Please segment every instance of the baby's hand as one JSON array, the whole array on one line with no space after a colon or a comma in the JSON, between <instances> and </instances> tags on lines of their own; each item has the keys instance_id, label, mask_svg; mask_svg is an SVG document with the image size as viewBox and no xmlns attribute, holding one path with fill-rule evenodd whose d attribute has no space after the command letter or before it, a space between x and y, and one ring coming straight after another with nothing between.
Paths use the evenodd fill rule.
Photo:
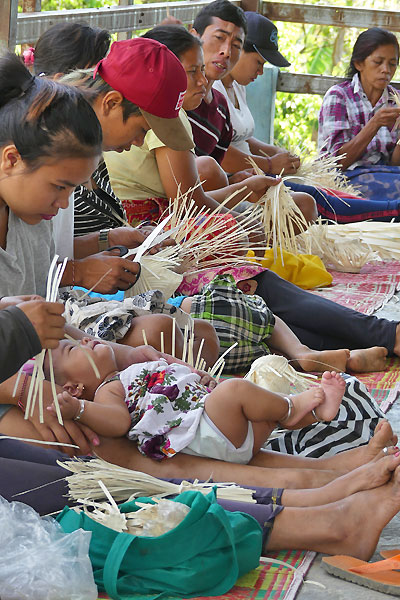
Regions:
<instances>
[{"instance_id":1,"label":"baby's hand","mask_svg":"<svg viewBox=\"0 0 400 600\"><path fill-rule=\"evenodd\" d=\"M66 390L61 393L57 394L57 398L60 409L62 416L66 419L75 419L80 410L80 403L79 399L72 396ZM58 414L56 412L55 404L53 401L52 405L47 407L47 410L54 414Z\"/></svg>"},{"instance_id":2,"label":"baby's hand","mask_svg":"<svg viewBox=\"0 0 400 600\"><path fill-rule=\"evenodd\" d=\"M204 371L198 370L194 370L192 371L200 375L200 383L201 384L211 389L215 388L217 384L216 380L208 373Z\"/></svg>"}]
</instances>

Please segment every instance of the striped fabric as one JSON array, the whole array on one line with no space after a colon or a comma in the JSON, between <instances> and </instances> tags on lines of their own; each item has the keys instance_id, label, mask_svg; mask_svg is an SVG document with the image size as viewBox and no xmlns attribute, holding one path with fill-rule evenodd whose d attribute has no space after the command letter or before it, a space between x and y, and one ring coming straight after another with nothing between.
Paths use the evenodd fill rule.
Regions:
<instances>
[{"instance_id":1,"label":"striped fabric","mask_svg":"<svg viewBox=\"0 0 400 600\"><path fill-rule=\"evenodd\" d=\"M211 156L219 163L221 163L232 139L232 128L228 106L226 100L222 94L216 90L212 89L212 100L209 104L203 99L198 108L192 111L188 111L187 115L191 124L192 128L195 145L195 152L197 156Z\"/></svg>"},{"instance_id":2,"label":"striped fabric","mask_svg":"<svg viewBox=\"0 0 400 600\"><path fill-rule=\"evenodd\" d=\"M114 194L111 186L107 169L104 161L101 161L98 167L91 177L97 187L95 191L88 189L82 185L77 187L74 192L74 237L79 236L100 231L101 229L114 228L122 225L121 219L126 219L125 211L122 207L120 200Z\"/></svg>"},{"instance_id":3,"label":"striped fabric","mask_svg":"<svg viewBox=\"0 0 400 600\"><path fill-rule=\"evenodd\" d=\"M349 449L368 443L379 420L385 416L368 391L365 385L352 375L342 375L346 381L346 390L337 416L330 423L320 422L301 429L287 432L280 436L269 441L266 446L268 449L294 455L298 455L317 458L323 456L332 456Z\"/></svg>"}]
</instances>

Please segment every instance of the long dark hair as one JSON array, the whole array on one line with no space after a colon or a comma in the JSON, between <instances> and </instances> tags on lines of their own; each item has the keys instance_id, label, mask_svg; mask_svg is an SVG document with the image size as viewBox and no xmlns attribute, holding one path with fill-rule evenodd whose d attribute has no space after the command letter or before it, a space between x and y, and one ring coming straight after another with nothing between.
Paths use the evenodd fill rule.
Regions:
<instances>
[{"instance_id":1,"label":"long dark hair","mask_svg":"<svg viewBox=\"0 0 400 600\"><path fill-rule=\"evenodd\" d=\"M80 92L74 88L56 83L44 77L33 77L17 56L10 52L0 57L0 148L10 143L14 144L22 158L29 168L33 170L39 167L46 158L92 157L101 153L102 133L100 124L93 110Z\"/></svg>"},{"instance_id":2,"label":"long dark hair","mask_svg":"<svg viewBox=\"0 0 400 600\"><path fill-rule=\"evenodd\" d=\"M202 41L198 37L193 35L184 27L180 25L159 25L145 33L142 37L155 40L163 44L179 58L187 51L196 46L202 46Z\"/></svg>"},{"instance_id":3,"label":"long dark hair","mask_svg":"<svg viewBox=\"0 0 400 600\"><path fill-rule=\"evenodd\" d=\"M106 30L79 23L60 23L51 27L42 34L35 45L34 54L34 74L43 73L48 76L52 76L58 73L67 73L75 69L91 67L97 64L107 54L111 40L110 33Z\"/></svg>"},{"instance_id":4,"label":"long dark hair","mask_svg":"<svg viewBox=\"0 0 400 600\"><path fill-rule=\"evenodd\" d=\"M233 4L228 0L215 0L202 8L196 16L193 25L193 27L200 36L203 35L205 29L213 22L213 18L216 17L224 21L230 22L238 27L242 28L245 34L247 33L247 21L243 9Z\"/></svg>"},{"instance_id":5,"label":"long dark hair","mask_svg":"<svg viewBox=\"0 0 400 600\"><path fill-rule=\"evenodd\" d=\"M373 53L378 47L383 46L391 45L396 48L398 60L399 60L399 44L396 36L387 30L377 27L373 27L361 33L356 40L353 50L350 63L346 75L348 78L352 78L358 71L354 63L357 62L361 62Z\"/></svg>"}]
</instances>

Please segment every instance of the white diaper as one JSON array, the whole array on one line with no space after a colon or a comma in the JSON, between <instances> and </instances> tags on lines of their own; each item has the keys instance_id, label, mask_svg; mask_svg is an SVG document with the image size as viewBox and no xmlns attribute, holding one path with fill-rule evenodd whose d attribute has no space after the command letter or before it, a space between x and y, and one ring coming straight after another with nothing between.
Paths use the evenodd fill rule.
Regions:
<instances>
[{"instance_id":1,"label":"white diaper","mask_svg":"<svg viewBox=\"0 0 400 600\"><path fill-rule=\"evenodd\" d=\"M228 438L218 429L204 411L195 435L195 436L190 444L180 451L191 455L207 457L234 463L247 464L251 459L253 455L254 436L252 424L249 421L248 428L248 432L245 440L240 448L236 448Z\"/></svg>"}]
</instances>

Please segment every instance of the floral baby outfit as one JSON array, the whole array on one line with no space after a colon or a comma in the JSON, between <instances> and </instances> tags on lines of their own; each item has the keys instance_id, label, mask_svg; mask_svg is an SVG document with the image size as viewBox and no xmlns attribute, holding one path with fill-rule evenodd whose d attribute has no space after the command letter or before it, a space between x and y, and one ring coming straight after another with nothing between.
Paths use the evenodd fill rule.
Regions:
<instances>
[{"instance_id":1,"label":"floral baby outfit","mask_svg":"<svg viewBox=\"0 0 400 600\"><path fill-rule=\"evenodd\" d=\"M204 411L204 400L210 390L199 383L200 376L192 372L190 368L184 365L176 364L168 365L164 358L158 361L134 364L120 373L120 380L125 390L125 401L130 413L132 426L127 435L132 440L136 442L141 453L151 458L160 459L173 456L190 444L194 438Z\"/></svg>"}]
</instances>

